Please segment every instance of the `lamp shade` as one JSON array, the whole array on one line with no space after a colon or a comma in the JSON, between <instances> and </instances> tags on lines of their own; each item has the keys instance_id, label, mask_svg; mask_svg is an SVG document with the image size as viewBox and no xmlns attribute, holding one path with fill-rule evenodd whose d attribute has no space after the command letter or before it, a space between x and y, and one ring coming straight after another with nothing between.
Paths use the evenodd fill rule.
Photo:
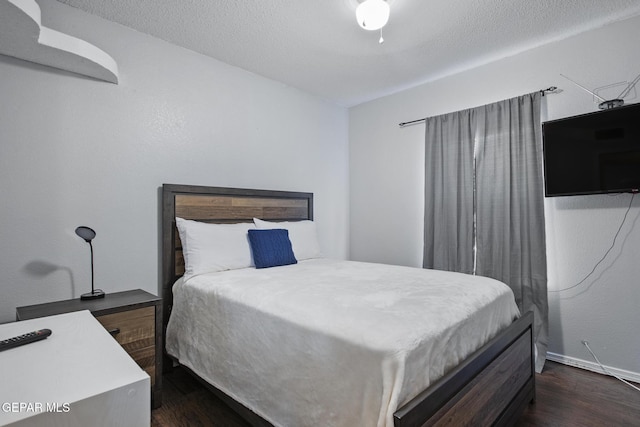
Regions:
<instances>
[{"instance_id":1,"label":"lamp shade","mask_svg":"<svg viewBox=\"0 0 640 427\"><path fill-rule=\"evenodd\" d=\"M81 226L76 228L75 232L79 237L83 238L86 242L90 242L96 235L95 231L89 227L85 226Z\"/></svg>"},{"instance_id":2,"label":"lamp shade","mask_svg":"<svg viewBox=\"0 0 640 427\"><path fill-rule=\"evenodd\" d=\"M356 9L356 17L359 25L366 30L377 30L385 26L388 21L390 13L390 8L388 3L383 0L366 0L359 4Z\"/></svg>"}]
</instances>

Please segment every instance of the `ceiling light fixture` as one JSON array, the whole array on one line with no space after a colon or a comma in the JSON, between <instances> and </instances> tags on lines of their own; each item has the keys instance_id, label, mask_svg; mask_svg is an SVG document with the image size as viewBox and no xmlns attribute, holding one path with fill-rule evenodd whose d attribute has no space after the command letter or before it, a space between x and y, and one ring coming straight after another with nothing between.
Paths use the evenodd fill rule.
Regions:
<instances>
[{"instance_id":1,"label":"ceiling light fixture","mask_svg":"<svg viewBox=\"0 0 640 427\"><path fill-rule=\"evenodd\" d=\"M358 23L363 29L372 31L380 29L386 25L388 21L390 13L390 8L388 3L383 0L365 0L356 7L356 16Z\"/></svg>"}]
</instances>

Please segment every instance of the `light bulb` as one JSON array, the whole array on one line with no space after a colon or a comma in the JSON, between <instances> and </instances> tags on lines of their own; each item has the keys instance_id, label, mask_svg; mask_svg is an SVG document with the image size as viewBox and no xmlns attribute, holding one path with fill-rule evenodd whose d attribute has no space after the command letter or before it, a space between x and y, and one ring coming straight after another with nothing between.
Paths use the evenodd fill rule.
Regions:
<instances>
[{"instance_id":1,"label":"light bulb","mask_svg":"<svg viewBox=\"0 0 640 427\"><path fill-rule=\"evenodd\" d=\"M390 13L390 8L388 3L383 0L365 0L364 2L360 3L356 9L356 17L359 25L366 30L377 30L385 26L388 21Z\"/></svg>"}]
</instances>

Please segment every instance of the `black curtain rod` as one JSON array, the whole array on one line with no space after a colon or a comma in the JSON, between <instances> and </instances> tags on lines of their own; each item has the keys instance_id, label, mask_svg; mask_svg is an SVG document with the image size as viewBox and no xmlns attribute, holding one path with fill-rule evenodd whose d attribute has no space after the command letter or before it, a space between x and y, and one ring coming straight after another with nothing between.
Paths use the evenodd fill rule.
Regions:
<instances>
[{"instance_id":1,"label":"black curtain rod","mask_svg":"<svg viewBox=\"0 0 640 427\"><path fill-rule=\"evenodd\" d=\"M539 92L543 95L544 97L546 93L554 93L559 89L555 86L550 86L549 88L540 90ZM411 121L399 123L399 127L403 127L407 125L413 124L425 121L428 118L421 118L423 119L419 119Z\"/></svg>"}]
</instances>

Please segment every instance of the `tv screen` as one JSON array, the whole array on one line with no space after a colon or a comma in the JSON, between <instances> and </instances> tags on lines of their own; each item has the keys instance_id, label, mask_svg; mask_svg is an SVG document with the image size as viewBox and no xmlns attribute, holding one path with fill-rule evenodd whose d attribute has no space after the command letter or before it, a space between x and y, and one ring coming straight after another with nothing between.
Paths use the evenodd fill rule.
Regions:
<instances>
[{"instance_id":1,"label":"tv screen","mask_svg":"<svg viewBox=\"0 0 640 427\"><path fill-rule=\"evenodd\" d=\"M545 187L545 196L559 196L627 192L638 192L640 188L640 104L625 106L543 123L543 140Z\"/></svg>"}]
</instances>

